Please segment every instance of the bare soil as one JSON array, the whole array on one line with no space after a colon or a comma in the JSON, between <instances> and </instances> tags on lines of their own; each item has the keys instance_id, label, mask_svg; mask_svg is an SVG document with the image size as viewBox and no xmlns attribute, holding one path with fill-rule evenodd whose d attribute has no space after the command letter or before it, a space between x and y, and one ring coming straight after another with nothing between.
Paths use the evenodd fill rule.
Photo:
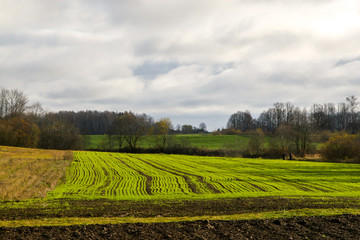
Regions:
<instances>
[{"instance_id":1,"label":"bare soil","mask_svg":"<svg viewBox=\"0 0 360 240\"><path fill-rule=\"evenodd\" d=\"M64 199L55 201L48 204L33 205L33 207L19 208L0 208L0 220L13 220L30 219L51 218L74 217L155 217L161 216L166 217L202 216L204 215L209 216L230 215L234 214L276 211L307 208L325 209L334 208L360 208L360 200L356 198L326 198L322 199L314 198L292 198L270 197L264 197L262 198L246 198L228 199L206 200L186 200L140 201L121 201L99 200L70 200Z\"/></svg>"},{"instance_id":2,"label":"bare soil","mask_svg":"<svg viewBox=\"0 0 360 240\"><path fill-rule=\"evenodd\" d=\"M101 225L87 225L40 227L0 228L0 239L145 239L274 239L360 239L360 215L339 215L341 216L318 217L305 217L259 220L179 222L169 223L148 223ZM359 199L353 198L326 198L322 199L310 198L291 198L270 197L266 198L249 198L185 201L142 201L136 202L101 200L60 200L48 205L41 205L30 208L0 208L0 220L11 220L74 217L119 217L123 216L142 217L151 217L162 216L166 217L199 216L205 215L210 216L225 215L308 208L360 208Z\"/></svg>"},{"instance_id":3,"label":"bare soil","mask_svg":"<svg viewBox=\"0 0 360 240\"><path fill-rule=\"evenodd\" d=\"M360 216L356 215L339 215L341 216L319 217L301 217L285 219L265 220L218 221L205 221L143 224L145 223L129 224L99 225L73 226L47 227L30 227L8 228L0 228L0 239L141 239L145 240L150 239L248 239L322 239L360 239Z\"/></svg>"}]
</instances>

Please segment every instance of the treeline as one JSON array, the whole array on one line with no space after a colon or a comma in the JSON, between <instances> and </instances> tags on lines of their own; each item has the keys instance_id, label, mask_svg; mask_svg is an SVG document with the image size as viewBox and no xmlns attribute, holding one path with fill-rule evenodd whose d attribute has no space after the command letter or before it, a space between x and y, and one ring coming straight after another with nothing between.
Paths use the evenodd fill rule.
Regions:
<instances>
[{"instance_id":1,"label":"treeline","mask_svg":"<svg viewBox=\"0 0 360 240\"><path fill-rule=\"evenodd\" d=\"M116 145L120 151L126 149L133 152L137 147L139 142L147 135L154 135L156 140L156 147L162 151L169 145L170 134L185 133L185 134L206 132L206 127L205 123L200 123L199 128L189 125L178 126L175 131L169 118L165 118L155 122L153 118L145 114L135 114L131 112L114 112L82 111L78 112L70 111L62 111L54 113L44 111L40 103L29 105L29 100L22 91L16 90L9 90L2 88L0 94L0 145L16 146L21 147L33 147L49 149L84 149L89 143L88 135L108 135L108 140L107 144L110 150Z\"/></svg>"},{"instance_id":2,"label":"treeline","mask_svg":"<svg viewBox=\"0 0 360 240\"><path fill-rule=\"evenodd\" d=\"M250 142L246 153L250 155L269 155L280 156L284 153L294 153L299 156L303 156L309 153L315 153L316 149L314 142L327 142L320 151L323 157L329 159L342 159L347 158L360 159L360 153L352 149L360 149L360 137L358 137L360 122L359 102L355 96L346 97L346 102L336 104L332 103L322 104L313 104L309 109L297 107L290 103L275 103L274 107L262 112L257 119L252 117L250 111L239 111L231 115L227 123L227 128L222 131L223 134L250 134L253 142ZM264 134L273 136L266 150L262 145L261 140Z\"/></svg>"},{"instance_id":3,"label":"treeline","mask_svg":"<svg viewBox=\"0 0 360 240\"><path fill-rule=\"evenodd\" d=\"M328 130L332 132L337 131L346 131L352 134L354 134L358 132L360 124L360 116L358 108L359 102L355 96L346 97L346 102L336 104L332 103L318 104L314 104L309 108L305 108L295 107L291 102L283 103L275 103L274 107L262 112L258 118L253 118L249 111L239 111L231 115L227 123L227 129L232 130L239 130L243 132L260 128L266 133L274 133L281 125L290 125L307 124L314 131L321 131Z\"/></svg>"},{"instance_id":4,"label":"treeline","mask_svg":"<svg viewBox=\"0 0 360 240\"><path fill-rule=\"evenodd\" d=\"M54 113L45 113L40 104L38 103L29 106L29 100L22 91L16 90L10 90L3 88L0 92L0 145L37 148L52 149L81 149L83 146L83 141L77 128L69 122L60 120Z\"/></svg>"},{"instance_id":5,"label":"treeline","mask_svg":"<svg viewBox=\"0 0 360 240\"><path fill-rule=\"evenodd\" d=\"M124 112L102 111L80 111L76 112L72 111L61 111L52 114L59 120L67 122L75 126L79 130L80 134L85 135L101 135L108 134L112 131L111 127L115 120L120 117L124 114ZM174 129L173 127L170 129L172 134L188 134L207 133L206 124L202 122L198 127L187 124L181 125L177 125Z\"/></svg>"},{"instance_id":6,"label":"treeline","mask_svg":"<svg viewBox=\"0 0 360 240\"><path fill-rule=\"evenodd\" d=\"M71 111L58 111L60 112L54 113L54 117L61 121L69 123L76 127L82 135L101 135L106 134L110 131L110 127L117 118L124 114L122 112L102 111L104 112L96 111L81 111L77 112Z\"/></svg>"}]
</instances>

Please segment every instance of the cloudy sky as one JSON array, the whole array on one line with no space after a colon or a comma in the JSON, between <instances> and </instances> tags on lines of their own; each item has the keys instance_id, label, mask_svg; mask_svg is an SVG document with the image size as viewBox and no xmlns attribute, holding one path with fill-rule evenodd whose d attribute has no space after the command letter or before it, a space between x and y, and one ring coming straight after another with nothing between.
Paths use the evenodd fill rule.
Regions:
<instances>
[{"instance_id":1,"label":"cloudy sky","mask_svg":"<svg viewBox=\"0 0 360 240\"><path fill-rule=\"evenodd\" d=\"M230 115L239 110L250 110L254 117L275 103L289 101L298 106L309 106L313 103L342 102L350 95L360 96L360 1L356 0L133 0L26 0L20 1L0 0L0 87L23 90L33 103L38 101L49 110L109 110L120 111L131 110L137 113L146 113L156 118L170 117L174 124L192 124L196 126L205 121L209 130L224 126Z\"/></svg>"}]
</instances>

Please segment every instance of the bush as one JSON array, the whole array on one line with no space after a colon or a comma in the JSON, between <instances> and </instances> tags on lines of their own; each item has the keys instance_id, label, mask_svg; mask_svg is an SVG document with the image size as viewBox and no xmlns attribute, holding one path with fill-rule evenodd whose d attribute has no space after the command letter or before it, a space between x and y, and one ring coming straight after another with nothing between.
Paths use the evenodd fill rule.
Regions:
<instances>
[{"instance_id":1,"label":"bush","mask_svg":"<svg viewBox=\"0 0 360 240\"><path fill-rule=\"evenodd\" d=\"M222 135L241 135L242 133L242 131L240 130L235 129L231 128L227 129L223 129L222 131Z\"/></svg>"},{"instance_id":2,"label":"bush","mask_svg":"<svg viewBox=\"0 0 360 240\"><path fill-rule=\"evenodd\" d=\"M322 143L324 143L328 141L332 135L331 131L327 130L322 131L319 135L319 137L318 141Z\"/></svg>"},{"instance_id":3,"label":"bush","mask_svg":"<svg viewBox=\"0 0 360 240\"><path fill-rule=\"evenodd\" d=\"M322 157L328 160L345 160L353 162L360 162L360 136L352 135L345 132L339 132L341 133L336 133L332 135L329 139L323 146L321 151Z\"/></svg>"}]
</instances>

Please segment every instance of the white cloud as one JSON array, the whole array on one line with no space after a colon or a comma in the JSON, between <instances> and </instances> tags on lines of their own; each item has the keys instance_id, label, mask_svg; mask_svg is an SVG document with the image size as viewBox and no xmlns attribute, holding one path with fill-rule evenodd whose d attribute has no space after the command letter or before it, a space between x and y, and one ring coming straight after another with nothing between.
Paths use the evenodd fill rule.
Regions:
<instances>
[{"instance_id":1,"label":"white cloud","mask_svg":"<svg viewBox=\"0 0 360 240\"><path fill-rule=\"evenodd\" d=\"M235 111L248 109L256 115L277 101L290 101L302 107L315 103L344 101L345 97L360 92L359 58L360 54L360 2L355 0L335 0L329 1L301 0L287 1L283 0L261 1L240 0L150 1L145 0L103 1L68 0L38 1L24 0L21 4L6 0L0 0L0 87L22 89L34 101L39 101L52 110L69 109L130 110L152 114L159 117L174 116L174 123L185 116L193 121L209 117L209 129L226 125L222 121Z\"/></svg>"}]
</instances>

